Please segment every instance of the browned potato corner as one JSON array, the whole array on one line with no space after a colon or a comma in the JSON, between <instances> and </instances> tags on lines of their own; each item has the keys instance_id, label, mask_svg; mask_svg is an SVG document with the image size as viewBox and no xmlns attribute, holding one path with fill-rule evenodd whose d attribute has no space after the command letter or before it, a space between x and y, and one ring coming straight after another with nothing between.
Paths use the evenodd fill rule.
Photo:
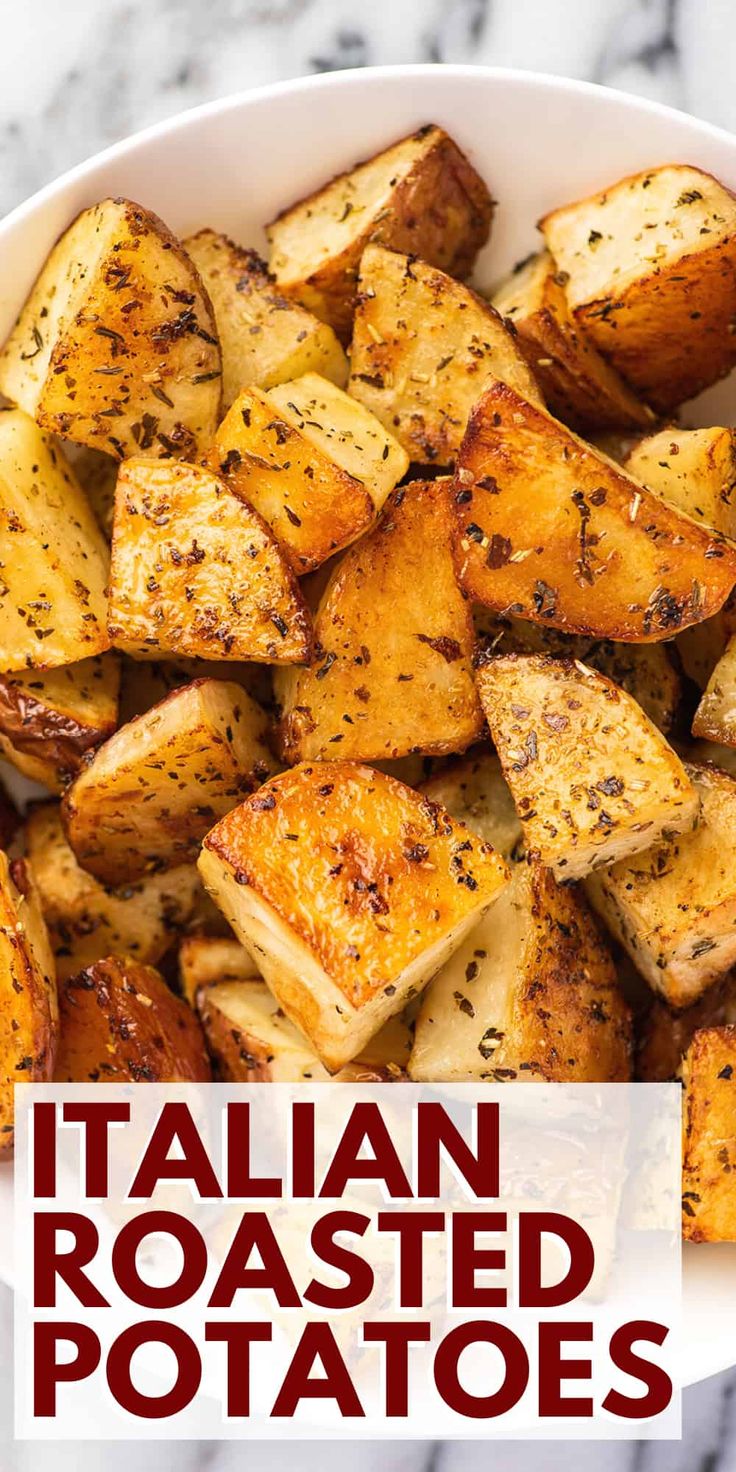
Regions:
<instances>
[{"instance_id":1,"label":"browned potato corner","mask_svg":"<svg viewBox=\"0 0 736 1472\"><path fill-rule=\"evenodd\" d=\"M60 792L80 769L85 754L99 745L116 730L120 676L119 657L109 652L80 662L46 671L0 675L0 752L25 775L46 785L51 791Z\"/></svg>"},{"instance_id":2,"label":"browned potato corner","mask_svg":"<svg viewBox=\"0 0 736 1472\"><path fill-rule=\"evenodd\" d=\"M252 952L270 988L289 1019L307 1036L326 1068L334 1073L359 1055L384 1023L415 997L487 909L508 877L501 857L435 803L380 772L348 762L305 763L273 779L215 827L207 837L199 862L202 878L240 939Z\"/></svg>"},{"instance_id":3,"label":"browned potato corner","mask_svg":"<svg viewBox=\"0 0 736 1472\"><path fill-rule=\"evenodd\" d=\"M212 1078L201 1027L191 1008L173 994L158 971L129 958L114 956L102 959L66 981L60 991L60 1040L54 1082L171 1082L178 1081L207 1082Z\"/></svg>"},{"instance_id":4,"label":"browned potato corner","mask_svg":"<svg viewBox=\"0 0 736 1472\"><path fill-rule=\"evenodd\" d=\"M54 963L33 878L24 860L9 861L5 853L0 851L0 1159L12 1154L14 1141L13 1120L13 1088L16 1083L48 1082L52 1077L58 1037L58 1009Z\"/></svg>"},{"instance_id":5,"label":"browned potato corner","mask_svg":"<svg viewBox=\"0 0 736 1472\"><path fill-rule=\"evenodd\" d=\"M494 204L486 186L455 142L440 128L430 124L346 172L280 214L268 228L271 268L280 289L330 324L344 341L349 340L359 264L365 247L370 241L415 254L457 278L468 275L489 233Z\"/></svg>"}]
</instances>

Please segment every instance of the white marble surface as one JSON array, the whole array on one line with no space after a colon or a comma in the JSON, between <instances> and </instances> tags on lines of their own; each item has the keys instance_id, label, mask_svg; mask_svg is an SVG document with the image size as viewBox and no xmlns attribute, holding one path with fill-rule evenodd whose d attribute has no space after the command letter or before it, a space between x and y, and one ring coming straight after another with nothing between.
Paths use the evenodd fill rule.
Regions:
<instances>
[{"instance_id":1,"label":"white marble surface","mask_svg":"<svg viewBox=\"0 0 736 1472\"><path fill-rule=\"evenodd\" d=\"M128 133L189 106L249 86L320 70L403 61L463 61L530 68L599 81L682 107L719 124L736 129L736 0L27 0L21 5L4 0L0 76L0 214L67 167ZM300 1472L329 1472L330 1463L367 1472L472 1472L490 1467L501 1472L573 1472L593 1465L597 1472L736 1472L736 1373L707 1382L686 1395L683 1444L492 1444L488 1447L400 1443L373 1448L369 1442L338 1448L222 1444L102 1446L12 1444L11 1388L7 1372L0 1376L0 1472L31 1472L52 1462L55 1472L136 1467L136 1472L230 1471L277 1472L298 1460ZM10 1364L10 1294L0 1289L0 1366Z\"/></svg>"}]
</instances>

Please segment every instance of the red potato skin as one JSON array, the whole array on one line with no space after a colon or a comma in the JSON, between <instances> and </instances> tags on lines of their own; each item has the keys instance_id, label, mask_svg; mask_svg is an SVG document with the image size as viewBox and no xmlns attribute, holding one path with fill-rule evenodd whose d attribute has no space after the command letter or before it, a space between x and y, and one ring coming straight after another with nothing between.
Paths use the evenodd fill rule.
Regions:
<instances>
[{"instance_id":1,"label":"red potato skin","mask_svg":"<svg viewBox=\"0 0 736 1472\"><path fill-rule=\"evenodd\" d=\"M210 1082L212 1074L199 1021L189 1007L172 993L156 969L119 957L107 957L67 980L60 993L60 1038L54 1082Z\"/></svg>"}]
</instances>

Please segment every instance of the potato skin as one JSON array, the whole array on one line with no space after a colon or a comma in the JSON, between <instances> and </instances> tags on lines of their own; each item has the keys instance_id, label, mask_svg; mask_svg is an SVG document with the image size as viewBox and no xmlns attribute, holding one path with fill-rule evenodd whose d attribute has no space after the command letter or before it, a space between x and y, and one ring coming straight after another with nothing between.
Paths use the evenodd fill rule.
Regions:
<instances>
[{"instance_id":1,"label":"potato skin","mask_svg":"<svg viewBox=\"0 0 736 1472\"><path fill-rule=\"evenodd\" d=\"M415 255L459 278L468 275L489 234L494 203L484 183L452 139L440 128L430 124L345 173L281 213L268 228L271 251L270 266L281 289L331 324L343 341L349 340L359 263L365 246L372 240Z\"/></svg>"},{"instance_id":2,"label":"potato skin","mask_svg":"<svg viewBox=\"0 0 736 1472\"><path fill-rule=\"evenodd\" d=\"M210 1081L211 1073L200 1025L191 1009L170 991L160 974L151 967L120 957L107 957L66 980L60 992L61 1033L54 1082L137 1082Z\"/></svg>"},{"instance_id":3,"label":"potato skin","mask_svg":"<svg viewBox=\"0 0 736 1472\"><path fill-rule=\"evenodd\" d=\"M85 753L100 744L113 733L117 725L118 695L120 675L118 657L110 653L45 673L0 675L0 739L4 753L23 771L24 767L18 758L29 758L36 767L39 779L54 791L61 791L66 783L80 768Z\"/></svg>"},{"instance_id":4,"label":"potato skin","mask_svg":"<svg viewBox=\"0 0 736 1472\"><path fill-rule=\"evenodd\" d=\"M736 1026L702 1028L696 1032L685 1059L684 1070L685 1093L683 1169L683 1235L686 1240L697 1242L736 1241Z\"/></svg>"},{"instance_id":5,"label":"potato skin","mask_svg":"<svg viewBox=\"0 0 736 1472\"><path fill-rule=\"evenodd\" d=\"M61 238L45 264L0 357L0 388L50 431L121 459L137 453L188 459L204 450L219 418L221 366L213 309L198 273L179 242L157 216L127 199L107 199L81 213Z\"/></svg>"},{"instance_id":6,"label":"potato skin","mask_svg":"<svg viewBox=\"0 0 736 1472\"><path fill-rule=\"evenodd\" d=\"M536 379L523 354L514 331L487 301L443 272L418 259L375 245L368 246L361 261L359 289L350 354L351 367L349 389L398 439L415 463L448 466L455 462L471 411L485 385L492 380L507 382L526 399L543 405Z\"/></svg>"},{"instance_id":7,"label":"potato skin","mask_svg":"<svg viewBox=\"0 0 736 1472\"><path fill-rule=\"evenodd\" d=\"M574 633L633 642L648 642L671 638L678 630L714 615L728 598L736 578L736 547L716 533L709 532L664 503L539 408L524 401L508 385L498 383L487 387L472 413L453 479L456 569L461 586L472 597L494 609Z\"/></svg>"},{"instance_id":8,"label":"potato skin","mask_svg":"<svg viewBox=\"0 0 736 1472\"><path fill-rule=\"evenodd\" d=\"M679 1013L673 1013L662 999L654 999L638 1029L636 1078L649 1082L664 1082L681 1077L683 1059L696 1033L704 1028L736 1023L736 973L731 973L709 988L697 1002Z\"/></svg>"},{"instance_id":9,"label":"potato skin","mask_svg":"<svg viewBox=\"0 0 736 1472\"><path fill-rule=\"evenodd\" d=\"M582 329L636 391L658 411L667 412L726 374L736 361L736 339L730 329L736 313L736 197L708 172L675 163L623 178L600 193L551 212L539 223L544 238L559 267L569 275L568 294L575 316Z\"/></svg>"},{"instance_id":10,"label":"potato skin","mask_svg":"<svg viewBox=\"0 0 736 1472\"><path fill-rule=\"evenodd\" d=\"M282 712L278 730L279 748L284 760L387 760L419 752L436 755L466 749L480 734L484 723L472 676L473 628L471 609L456 586L450 549L451 513L446 482L438 480L401 486L389 499L376 528L345 553L329 580L315 616L316 655L309 668L281 672L275 684Z\"/></svg>"},{"instance_id":11,"label":"potato skin","mask_svg":"<svg viewBox=\"0 0 736 1472\"><path fill-rule=\"evenodd\" d=\"M111 572L109 632L115 646L140 657L155 655L272 663L295 662L309 658L312 645L311 619L295 577L270 530L256 512L235 496L221 478L204 468L131 459L121 467L117 484Z\"/></svg>"},{"instance_id":12,"label":"potato skin","mask_svg":"<svg viewBox=\"0 0 736 1472\"><path fill-rule=\"evenodd\" d=\"M15 1083L48 1082L52 1076L58 1040L58 1010L54 964L32 876L24 860L9 862L5 853L0 852L0 1160L13 1152L13 1087Z\"/></svg>"}]
</instances>

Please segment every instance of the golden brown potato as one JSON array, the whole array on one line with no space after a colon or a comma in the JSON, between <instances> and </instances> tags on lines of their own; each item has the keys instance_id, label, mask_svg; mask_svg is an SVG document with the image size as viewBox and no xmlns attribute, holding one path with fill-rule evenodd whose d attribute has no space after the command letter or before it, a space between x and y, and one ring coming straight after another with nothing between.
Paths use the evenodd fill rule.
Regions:
<instances>
[{"instance_id":1,"label":"golden brown potato","mask_svg":"<svg viewBox=\"0 0 736 1472\"><path fill-rule=\"evenodd\" d=\"M49 431L120 458L138 453L187 459L204 450L219 421L221 363L212 306L197 271L180 244L158 217L126 199L107 199L81 213L53 248L0 355L0 390Z\"/></svg>"},{"instance_id":2,"label":"golden brown potato","mask_svg":"<svg viewBox=\"0 0 736 1472\"><path fill-rule=\"evenodd\" d=\"M60 992L60 1036L54 1082L140 1082L210 1081L211 1073L201 1028L193 1010L172 993L158 971L129 958L108 956L66 980Z\"/></svg>"},{"instance_id":3,"label":"golden brown potato","mask_svg":"<svg viewBox=\"0 0 736 1472\"><path fill-rule=\"evenodd\" d=\"M653 999L639 1030L636 1074L639 1079L649 1082L662 1082L681 1077L683 1059L697 1030L704 1028L736 1023L736 972L731 972L720 982L709 988L697 1002L679 1013L673 1013L663 1000Z\"/></svg>"},{"instance_id":4,"label":"golden brown potato","mask_svg":"<svg viewBox=\"0 0 736 1472\"><path fill-rule=\"evenodd\" d=\"M85 753L97 746L113 733L117 725L120 676L119 659L112 652L48 671L0 675L0 752L24 774L59 792L79 769Z\"/></svg>"},{"instance_id":5,"label":"golden brown potato","mask_svg":"<svg viewBox=\"0 0 736 1472\"><path fill-rule=\"evenodd\" d=\"M696 1033L686 1056L684 1071L685 1090L683 1156L683 1235L686 1240L700 1242L736 1241L736 1026L704 1028Z\"/></svg>"},{"instance_id":6,"label":"golden brown potato","mask_svg":"<svg viewBox=\"0 0 736 1472\"><path fill-rule=\"evenodd\" d=\"M494 615L482 605L476 605L474 615L478 645L476 657L480 662L487 653L537 653L578 660L604 675L634 698L657 727L666 735L674 725L682 697L682 680L665 644L623 644L610 640L567 634L559 630L511 616Z\"/></svg>"},{"instance_id":7,"label":"golden brown potato","mask_svg":"<svg viewBox=\"0 0 736 1472\"><path fill-rule=\"evenodd\" d=\"M488 386L471 416L455 472L456 562L460 583L469 595L492 608L577 633L634 642L649 642L671 637L680 629L716 613L730 593L736 576L736 548L717 533L706 530L651 493L541 409L526 402L506 384Z\"/></svg>"},{"instance_id":8,"label":"golden brown potato","mask_svg":"<svg viewBox=\"0 0 736 1472\"><path fill-rule=\"evenodd\" d=\"M202 988L209 988L214 985L258 979L258 969L250 954L236 938L190 935L181 942L178 955L179 971L179 983L182 996L190 1005L195 1006L197 993Z\"/></svg>"},{"instance_id":9,"label":"golden brown potato","mask_svg":"<svg viewBox=\"0 0 736 1472\"><path fill-rule=\"evenodd\" d=\"M527 399L542 404L537 384L512 333L489 303L429 264L378 246L369 246L361 260L360 287L352 341L349 389L398 439L415 463L454 464L472 407L489 381L506 381Z\"/></svg>"},{"instance_id":10,"label":"golden brown potato","mask_svg":"<svg viewBox=\"0 0 736 1472\"><path fill-rule=\"evenodd\" d=\"M679 1010L692 1004L712 983L736 964L736 868L734 864L734 840L736 833L736 780L717 768L688 764L687 771L700 799L700 819L694 830L651 848L639 856L600 871L586 880L586 891L591 902L653 990L661 994L672 1007Z\"/></svg>"},{"instance_id":11,"label":"golden brown potato","mask_svg":"<svg viewBox=\"0 0 736 1472\"><path fill-rule=\"evenodd\" d=\"M310 617L292 571L273 536L257 513L236 497L219 477L207 470L179 464L161 465L137 458L122 465L117 483L111 576L109 628L114 645L133 655L151 654L269 662L293 662L308 659L312 642Z\"/></svg>"},{"instance_id":12,"label":"golden brown potato","mask_svg":"<svg viewBox=\"0 0 736 1472\"><path fill-rule=\"evenodd\" d=\"M628 383L657 410L667 411L723 376L736 362L736 340L730 328L736 313L736 197L710 174L686 165L668 165L624 178L598 194L550 212L540 223L547 247L567 279L567 297L577 322Z\"/></svg>"},{"instance_id":13,"label":"golden brown potato","mask_svg":"<svg viewBox=\"0 0 736 1472\"><path fill-rule=\"evenodd\" d=\"M343 339L349 338L359 264L365 247L371 240L418 256L457 277L468 275L490 231L493 202L485 185L463 153L441 128L429 125L348 171L280 214L268 228L271 253L269 265L280 288L330 324Z\"/></svg>"},{"instance_id":14,"label":"golden brown potato","mask_svg":"<svg viewBox=\"0 0 736 1472\"><path fill-rule=\"evenodd\" d=\"M155 964L164 956L178 935L198 918L202 893L196 867L184 865L116 889L108 889L80 866L64 835L58 804L46 802L31 809L24 827L25 851L38 890L60 981L109 955L126 955L144 963Z\"/></svg>"},{"instance_id":15,"label":"golden brown potato","mask_svg":"<svg viewBox=\"0 0 736 1472\"><path fill-rule=\"evenodd\" d=\"M736 631L736 621L734 617L733 599L731 595L719 613L701 623L684 630L676 636L675 647L685 673L701 690L705 690L712 673L725 650L732 633Z\"/></svg>"},{"instance_id":16,"label":"golden brown potato","mask_svg":"<svg viewBox=\"0 0 736 1472\"><path fill-rule=\"evenodd\" d=\"M612 958L583 899L571 888L560 886L546 869L537 863L516 865L511 882L490 911L430 983L422 997L409 1068L413 1080L464 1082L474 1081L623 1082L630 1078L630 1018L618 986Z\"/></svg>"},{"instance_id":17,"label":"golden brown potato","mask_svg":"<svg viewBox=\"0 0 736 1472\"><path fill-rule=\"evenodd\" d=\"M285 760L293 763L304 759L375 760L401 757L413 752L440 753L465 749L481 732L483 720L472 676L473 627L471 609L456 586L450 549L451 521L447 482L437 480L400 487L389 500L377 527L344 555L330 579L315 617L316 655L310 668L278 673L275 690L281 701L280 748Z\"/></svg>"},{"instance_id":18,"label":"golden brown potato","mask_svg":"<svg viewBox=\"0 0 736 1472\"><path fill-rule=\"evenodd\" d=\"M334 1075L328 1072L307 1040L285 1016L276 999L262 979L254 978L206 986L200 989L197 1003L209 1050L222 1080L247 1083L258 1082L390 1082L406 1078L406 1066L411 1048L411 1030L401 1016L390 1018L375 1037L368 1041L360 1058L347 1064Z\"/></svg>"},{"instance_id":19,"label":"golden brown potato","mask_svg":"<svg viewBox=\"0 0 736 1472\"><path fill-rule=\"evenodd\" d=\"M389 493L406 472L409 459L398 443L361 404L313 373L268 393L251 388L239 396L217 432L209 457L212 468L220 473L234 492L257 510L273 529L298 575L312 570L369 527Z\"/></svg>"},{"instance_id":20,"label":"golden brown potato","mask_svg":"<svg viewBox=\"0 0 736 1472\"><path fill-rule=\"evenodd\" d=\"M736 636L732 635L721 657L713 670L695 715L692 727L693 735L727 746L736 747Z\"/></svg>"},{"instance_id":21,"label":"golden brown potato","mask_svg":"<svg viewBox=\"0 0 736 1472\"><path fill-rule=\"evenodd\" d=\"M153 872L194 861L207 829L264 780L275 767L265 739L267 723L263 710L235 683L203 679L177 690L158 705L119 730L94 756L66 792L61 811L68 840L80 864L106 885L121 885Z\"/></svg>"},{"instance_id":22,"label":"golden brown potato","mask_svg":"<svg viewBox=\"0 0 736 1472\"><path fill-rule=\"evenodd\" d=\"M624 469L667 502L699 522L732 538L736 537L736 431L722 427L684 430L671 426L638 441L624 461Z\"/></svg>"},{"instance_id":23,"label":"golden brown potato","mask_svg":"<svg viewBox=\"0 0 736 1472\"><path fill-rule=\"evenodd\" d=\"M8 672L72 664L108 649L106 588L109 557L104 539L74 475L55 444L20 410L0 409L0 538L4 547L0 564L0 668Z\"/></svg>"},{"instance_id":24,"label":"golden brown potato","mask_svg":"<svg viewBox=\"0 0 736 1472\"><path fill-rule=\"evenodd\" d=\"M715 766L730 775L736 777L736 749L712 742L700 740L694 740L679 748L683 757L699 766L704 765Z\"/></svg>"},{"instance_id":25,"label":"golden brown potato","mask_svg":"<svg viewBox=\"0 0 736 1472\"><path fill-rule=\"evenodd\" d=\"M552 414L581 430L626 429L646 428L654 421L654 414L632 391L576 324L567 302L565 278L548 252L542 251L519 264L497 290L492 299L494 307L517 330L519 346L532 369Z\"/></svg>"},{"instance_id":26,"label":"golden brown potato","mask_svg":"<svg viewBox=\"0 0 736 1472\"><path fill-rule=\"evenodd\" d=\"M576 880L595 868L640 852L667 835L692 828L698 814L698 796L680 760L634 700L605 677L577 661L553 659L544 655L509 655L490 656L477 672L478 688L493 740L520 817L529 854L553 870L558 879Z\"/></svg>"},{"instance_id":27,"label":"golden brown potato","mask_svg":"<svg viewBox=\"0 0 736 1472\"><path fill-rule=\"evenodd\" d=\"M487 909L508 877L506 867L497 854L433 802L383 774L363 766L340 762L304 764L273 779L208 833L199 863L204 882L240 939L248 947L287 1017L308 1037L326 1067L333 1072L362 1053L367 1041L422 988Z\"/></svg>"},{"instance_id":28,"label":"golden brown potato","mask_svg":"<svg viewBox=\"0 0 736 1472\"><path fill-rule=\"evenodd\" d=\"M521 858L523 850L521 825L509 787L504 777L498 755L490 750L477 751L442 768L422 783L419 789L425 797L446 809L454 819L462 823L487 842L506 860Z\"/></svg>"},{"instance_id":29,"label":"golden brown potato","mask_svg":"<svg viewBox=\"0 0 736 1472\"><path fill-rule=\"evenodd\" d=\"M53 959L36 890L27 866L22 859L9 863L6 853L0 852L0 1160L13 1152L13 1088L16 1083L45 1082L52 1078L58 1036L58 1007Z\"/></svg>"},{"instance_id":30,"label":"golden brown potato","mask_svg":"<svg viewBox=\"0 0 736 1472\"><path fill-rule=\"evenodd\" d=\"M296 303L279 293L264 261L253 250L240 247L227 237L205 228L183 242L184 248L198 270L213 305L222 355L223 411L228 410L238 394L251 385L266 389L313 371L344 388L349 369L345 353L332 328Z\"/></svg>"}]
</instances>

